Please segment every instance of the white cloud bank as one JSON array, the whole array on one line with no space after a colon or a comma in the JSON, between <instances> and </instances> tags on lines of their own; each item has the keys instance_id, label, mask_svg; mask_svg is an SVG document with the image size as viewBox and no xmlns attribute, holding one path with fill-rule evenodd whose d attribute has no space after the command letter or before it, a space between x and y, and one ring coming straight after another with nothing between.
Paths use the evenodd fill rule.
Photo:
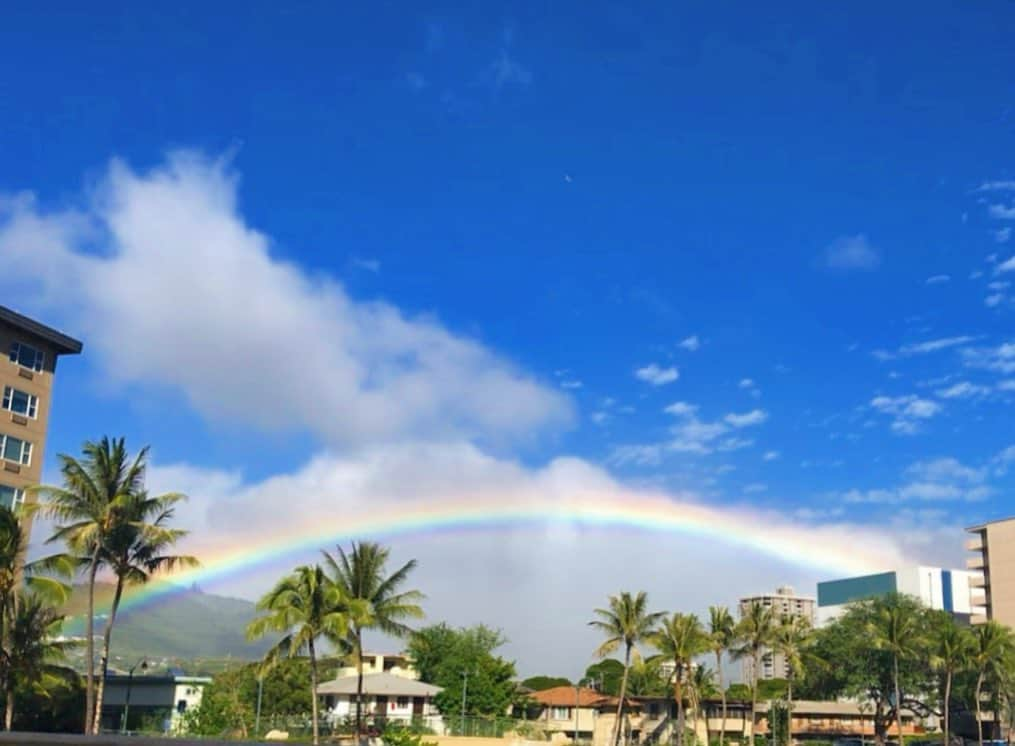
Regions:
<instances>
[{"instance_id":1,"label":"white cloud bank","mask_svg":"<svg viewBox=\"0 0 1015 746\"><path fill-rule=\"evenodd\" d=\"M161 167L140 175L119 162L113 162L97 195L79 212L43 213L29 195L0 201L0 252L5 264L0 289L35 291L48 311L74 317L73 329L82 331L114 381L167 385L181 390L201 413L275 429L292 422L338 444L429 434L495 438L528 435L536 429L565 425L573 416L568 397L524 374L478 342L451 332L434 318L407 315L386 302L357 302L334 280L310 275L298 267L272 256L269 238L247 225L237 209L236 179L225 163L189 153L176 153Z\"/></svg>"},{"instance_id":2,"label":"white cloud bank","mask_svg":"<svg viewBox=\"0 0 1015 746\"><path fill-rule=\"evenodd\" d=\"M844 236L837 239L825 249L823 256L823 263L827 268L835 270L874 270L881 264L881 253L870 243L865 235L859 234L854 236Z\"/></svg>"}]
</instances>

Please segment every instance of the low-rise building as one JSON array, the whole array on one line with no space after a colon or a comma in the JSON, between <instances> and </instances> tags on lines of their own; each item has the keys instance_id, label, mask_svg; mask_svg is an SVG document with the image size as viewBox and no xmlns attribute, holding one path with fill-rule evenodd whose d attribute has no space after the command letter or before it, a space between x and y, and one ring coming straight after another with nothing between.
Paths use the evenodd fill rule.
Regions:
<instances>
[{"instance_id":1,"label":"low-rise building","mask_svg":"<svg viewBox=\"0 0 1015 746\"><path fill-rule=\"evenodd\" d=\"M970 584L975 574L967 571L924 566L913 566L881 573L826 581L818 583L818 622L821 626L839 617L852 602L898 593L916 597L928 608L948 611L961 621L968 621L972 610L970 602Z\"/></svg>"},{"instance_id":2,"label":"low-rise building","mask_svg":"<svg viewBox=\"0 0 1015 746\"><path fill-rule=\"evenodd\" d=\"M420 676L413 665L411 658L404 654L380 653L364 652L362 665L364 674L387 673L404 678L417 680ZM337 670L335 678L342 678L348 676L354 676L358 673L356 665L347 665Z\"/></svg>"},{"instance_id":3,"label":"low-rise building","mask_svg":"<svg viewBox=\"0 0 1015 746\"><path fill-rule=\"evenodd\" d=\"M386 671L364 674L362 688L363 699L362 717L379 728L389 722L416 723L426 726L438 734L444 734L444 724L433 698L442 691L440 687ZM325 712L325 717L335 725L352 721L356 716L356 704L358 676L353 675L339 677L318 686L317 693Z\"/></svg>"},{"instance_id":4,"label":"low-rise building","mask_svg":"<svg viewBox=\"0 0 1015 746\"><path fill-rule=\"evenodd\" d=\"M978 624L993 620L1015 628L1015 517L985 523L965 529L972 535L965 547L974 554L967 561L967 566L973 573L969 591L972 610L972 623Z\"/></svg>"},{"instance_id":5,"label":"low-rise building","mask_svg":"<svg viewBox=\"0 0 1015 746\"><path fill-rule=\"evenodd\" d=\"M162 675L108 675L105 680L101 724L102 730L129 731L155 727L167 733L173 733L178 731L184 713L200 704L204 687L211 683L212 678L166 674Z\"/></svg>"},{"instance_id":6,"label":"low-rise building","mask_svg":"<svg viewBox=\"0 0 1015 746\"><path fill-rule=\"evenodd\" d=\"M793 702L790 726L791 737L800 740L826 740L836 738L850 738L873 737L875 733L872 705L851 701L817 701L802 700ZM916 735L924 732L921 722L910 710L902 709L902 731L904 736ZM759 705L758 722L754 732L759 735L767 735L769 731L768 713L773 703L769 702ZM888 728L888 736L897 738L898 730L894 722Z\"/></svg>"}]
</instances>

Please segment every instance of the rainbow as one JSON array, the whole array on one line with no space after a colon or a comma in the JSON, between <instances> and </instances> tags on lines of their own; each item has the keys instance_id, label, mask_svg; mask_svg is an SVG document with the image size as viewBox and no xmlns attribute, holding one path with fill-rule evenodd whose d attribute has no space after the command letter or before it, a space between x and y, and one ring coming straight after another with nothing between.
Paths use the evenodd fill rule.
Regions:
<instances>
[{"instance_id":1,"label":"rainbow","mask_svg":"<svg viewBox=\"0 0 1015 746\"><path fill-rule=\"evenodd\" d=\"M389 504L355 515L340 515L331 526L313 518L311 527L304 522L264 539L236 540L234 547L196 553L203 564L150 582L126 595L121 608L130 611L181 592L194 584L213 584L300 558L324 548L332 550L337 544L359 539L385 540L436 533L564 526L580 529L624 529L639 532L701 537L735 549L760 553L793 565L831 573L862 574L897 566L902 558L883 533L855 525L814 526L752 511L675 501L672 497L627 491L584 491L580 494L547 502L504 500L504 496Z\"/></svg>"}]
</instances>

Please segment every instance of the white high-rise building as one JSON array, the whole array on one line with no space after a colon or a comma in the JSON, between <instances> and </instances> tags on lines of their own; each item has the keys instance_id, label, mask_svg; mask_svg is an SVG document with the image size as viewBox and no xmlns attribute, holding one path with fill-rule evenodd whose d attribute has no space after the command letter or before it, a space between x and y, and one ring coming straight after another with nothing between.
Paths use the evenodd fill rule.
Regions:
<instances>
[{"instance_id":1,"label":"white high-rise building","mask_svg":"<svg viewBox=\"0 0 1015 746\"><path fill-rule=\"evenodd\" d=\"M899 593L916 597L928 608L947 611L959 618L968 620L972 610L970 602L970 580L977 574L962 570L953 570L924 566L913 566L883 573L826 581L818 584L818 599L817 618L820 625L826 624L841 615L850 603L893 593Z\"/></svg>"},{"instance_id":2,"label":"white high-rise building","mask_svg":"<svg viewBox=\"0 0 1015 746\"><path fill-rule=\"evenodd\" d=\"M815 601L813 597L797 595L791 586L781 586L773 593L741 598L739 602L739 614L742 619L748 608L755 602L772 609L777 619L800 617L805 618L812 626L815 621ZM766 649L762 656L758 679L788 678L789 673L787 663L782 655ZM745 660L744 676L747 681L753 680L753 673L750 669L753 665L753 661Z\"/></svg>"}]
</instances>

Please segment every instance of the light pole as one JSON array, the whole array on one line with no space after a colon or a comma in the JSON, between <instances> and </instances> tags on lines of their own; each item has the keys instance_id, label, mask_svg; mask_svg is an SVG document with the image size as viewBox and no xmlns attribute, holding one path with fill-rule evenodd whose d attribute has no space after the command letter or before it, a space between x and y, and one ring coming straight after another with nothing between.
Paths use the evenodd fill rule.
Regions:
<instances>
[{"instance_id":1,"label":"light pole","mask_svg":"<svg viewBox=\"0 0 1015 746\"><path fill-rule=\"evenodd\" d=\"M462 671L461 674L463 678L463 686L461 712L461 727L462 735L465 736L465 721L466 715L467 693L468 671Z\"/></svg>"},{"instance_id":2,"label":"light pole","mask_svg":"<svg viewBox=\"0 0 1015 746\"><path fill-rule=\"evenodd\" d=\"M125 701L121 726L121 733L126 734L132 687L132 681L135 670L140 666L143 672L148 666L147 658L143 656L134 666L129 669L127 687L125 697Z\"/></svg>"},{"instance_id":3,"label":"light pole","mask_svg":"<svg viewBox=\"0 0 1015 746\"><path fill-rule=\"evenodd\" d=\"M258 688L255 719L255 737L260 737L260 723L262 699L263 687L263 673L259 673L258 678Z\"/></svg>"}]
</instances>

